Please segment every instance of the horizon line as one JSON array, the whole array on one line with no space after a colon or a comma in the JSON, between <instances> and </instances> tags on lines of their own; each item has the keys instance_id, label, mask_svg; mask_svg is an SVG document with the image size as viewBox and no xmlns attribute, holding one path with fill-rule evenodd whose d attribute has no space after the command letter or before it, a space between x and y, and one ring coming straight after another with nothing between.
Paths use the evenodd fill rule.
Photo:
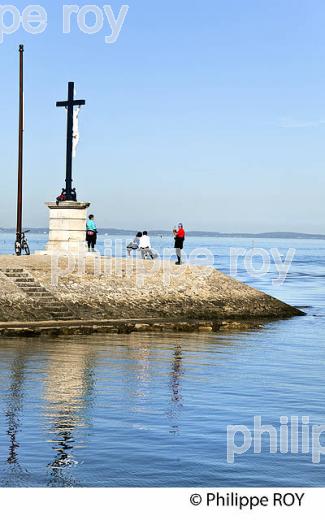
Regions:
<instances>
[{"instance_id":1,"label":"horizon line","mask_svg":"<svg viewBox=\"0 0 325 520\"><path fill-rule=\"evenodd\" d=\"M225 232L201 230L189 230L186 234L194 236L194 235L224 237L238 237L275 238L287 238L291 237L296 238L316 238L325 239L325 234L306 232L284 231L249 232ZM122 233L126 233L131 234L136 233L140 230L135 229L103 227L100 227L100 234L110 232L115 234ZM40 227L26 226L25 229L28 229L32 232L48 232L48 227ZM153 229L148 231L148 233L155 234L170 234L172 231L165 229ZM11 227L0 227L0 233L9 232L15 232L15 228Z\"/></svg>"}]
</instances>

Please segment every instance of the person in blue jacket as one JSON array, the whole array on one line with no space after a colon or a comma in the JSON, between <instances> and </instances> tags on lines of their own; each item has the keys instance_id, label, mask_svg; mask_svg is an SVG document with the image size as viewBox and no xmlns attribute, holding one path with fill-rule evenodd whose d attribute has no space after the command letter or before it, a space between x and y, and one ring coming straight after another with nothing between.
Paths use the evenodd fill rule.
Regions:
<instances>
[{"instance_id":1,"label":"person in blue jacket","mask_svg":"<svg viewBox=\"0 0 325 520\"><path fill-rule=\"evenodd\" d=\"M95 247L97 240L97 227L94 220L94 215L89 215L86 226L86 239L88 246L88 250L89 252L93 252L95 251Z\"/></svg>"}]
</instances>

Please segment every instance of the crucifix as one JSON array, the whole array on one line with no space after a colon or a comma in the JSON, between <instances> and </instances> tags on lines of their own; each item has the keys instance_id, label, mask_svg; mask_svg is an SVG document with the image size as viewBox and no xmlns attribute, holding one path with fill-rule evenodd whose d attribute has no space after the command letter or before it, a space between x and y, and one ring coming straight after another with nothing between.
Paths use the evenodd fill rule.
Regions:
<instances>
[{"instance_id":1,"label":"crucifix","mask_svg":"<svg viewBox=\"0 0 325 520\"><path fill-rule=\"evenodd\" d=\"M64 191L64 200L71 201L76 201L77 198L75 188L72 188L72 169L73 147L73 137L74 115L74 107L80 107L86 104L86 100L74 100L74 82L68 82L68 100L66 101L57 102L56 105L58 107L65 107L67 110L67 140L66 163L66 187Z\"/></svg>"}]
</instances>

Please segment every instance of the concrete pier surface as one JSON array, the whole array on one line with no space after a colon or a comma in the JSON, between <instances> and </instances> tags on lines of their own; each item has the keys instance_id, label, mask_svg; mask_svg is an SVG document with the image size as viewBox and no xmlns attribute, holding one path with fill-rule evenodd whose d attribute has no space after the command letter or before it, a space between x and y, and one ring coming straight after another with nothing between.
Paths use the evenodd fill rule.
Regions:
<instances>
[{"instance_id":1,"label":"concrete pier surface","mask_svg":"<svg viewBox=\"0 0 325 520\"><path fill-rule=\"evenodd\" d=\"M42 256L18 257L12 256L0 256L0 335L33 335L42 333L69 334L100 332L127 332L164 330L205 331L258 326L266 321L301 316L303 312L247 285L239 282L213 268L187 265L177 266L170 262L101 257L96 255L68 256Z\"/></svg>"}]
</instances>

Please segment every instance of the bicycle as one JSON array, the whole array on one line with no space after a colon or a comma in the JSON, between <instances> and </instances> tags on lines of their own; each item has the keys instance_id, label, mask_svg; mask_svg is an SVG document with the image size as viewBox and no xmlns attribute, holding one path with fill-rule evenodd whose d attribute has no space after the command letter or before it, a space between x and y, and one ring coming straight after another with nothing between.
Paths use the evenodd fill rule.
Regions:
<instances>
[{"instance_id":1,"label":"bicycle","mask_svg":"<svg viewBox=\"0 0 325 520\"><path fill-rule=\"evenodd\" d=\"M20 237L20 241L18 237L15 243L15 252L17 256L21 256L22 252L24 252L28 257L30 254L30 250L26 236L26 234L30 232L30 230L26 230L26 231L21 233Z\"/></svg>"}]
</instances>

